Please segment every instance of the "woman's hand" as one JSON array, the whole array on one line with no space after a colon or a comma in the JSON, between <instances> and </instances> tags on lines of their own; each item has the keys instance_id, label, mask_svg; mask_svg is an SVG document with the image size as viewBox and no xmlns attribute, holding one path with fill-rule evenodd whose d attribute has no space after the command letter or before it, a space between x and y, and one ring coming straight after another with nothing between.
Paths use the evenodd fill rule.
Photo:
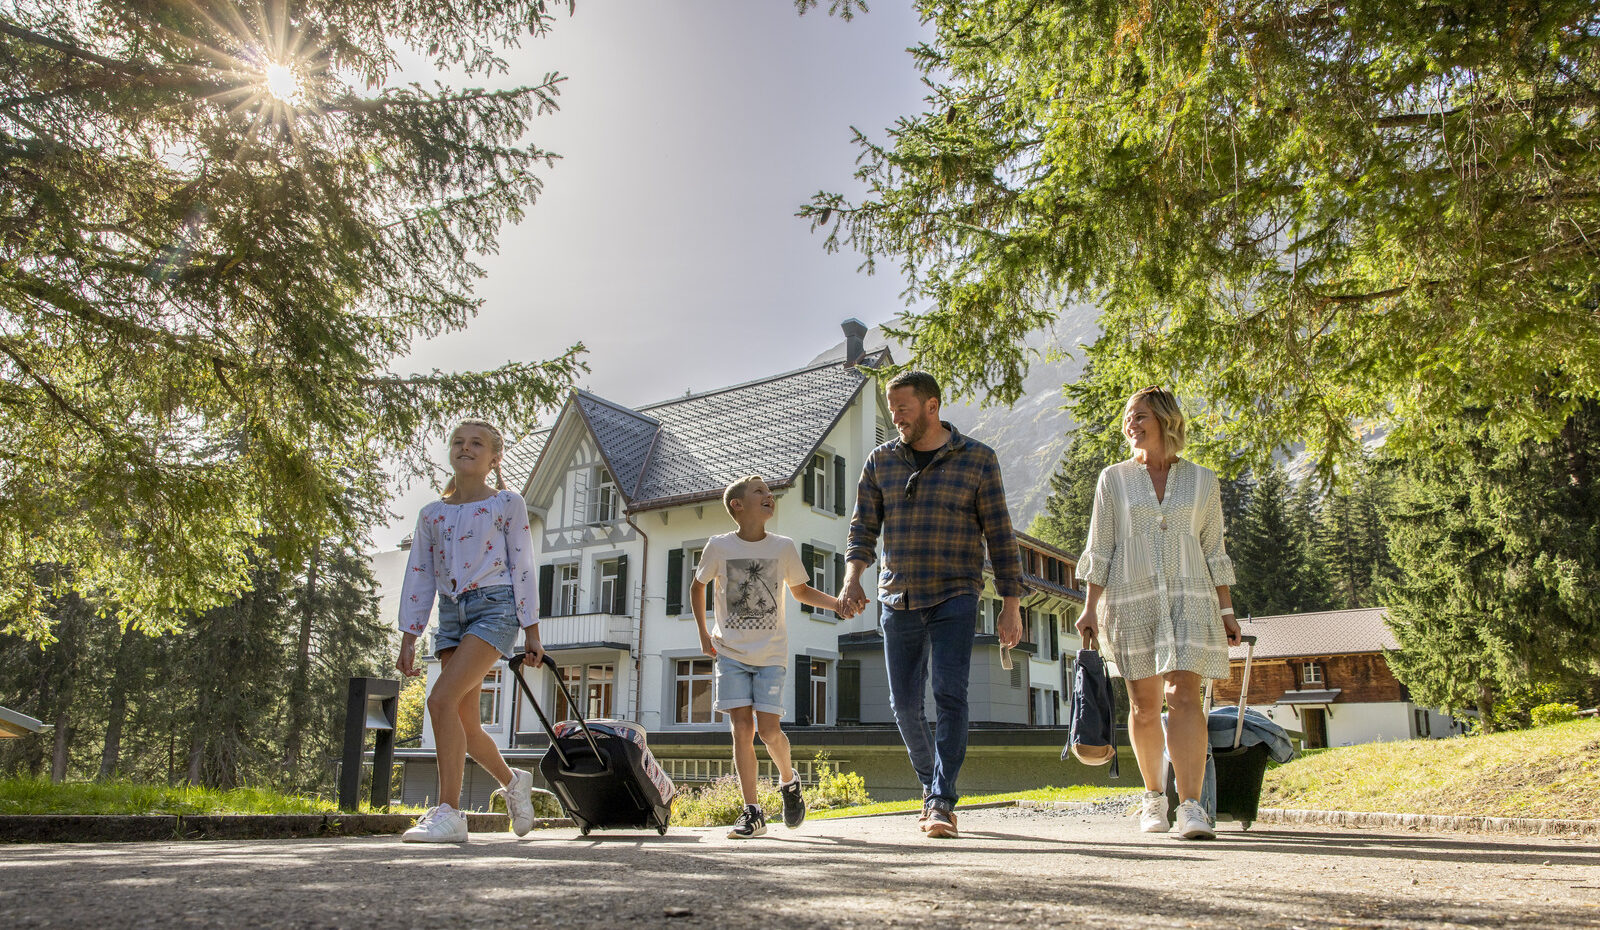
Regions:
<instances>
[{"instance_id":1,"label":"woman's hand","mask_svg":"<svg viewBox=\"0 0 1600 930\"><path fill-rule=\"evenodd\" d=\"M1096 608L1088 605L1080 615L1076 623L1076 629L1084 646L1088 648L1097 648L1099 624Z\"/></svg>"},{"instance_id":2,"label":"woman's hand","mask_svg":"<svg viewBox=\"0 0 1600 930\"><path fill-rule=\"evenodd\" d=\"M525 657L524 662L524 668L537 669L541 664L544 653L536 625L526 627L524 650Z\"/></svg>"},{"instance_id":3,"label":"woman's hand","mask_svg":"<svg viewBox=\"0 0 1600 930\"><path fill-rule=\"evenodd\" d=\"M1235 617L1231 614L1223 614L1222 618L1228 645L1235 646L1242 644L1242 635L1241 628Z\"/></svg>"},{"instance_id":4,"label":"woman's hand","mask_svg":"<svg viewBox=\"0 0 1600 930\"><path fill-rule=\"evenodd\" d=\"M418 635L408 632L403 634L401 646L395 667L403 676L414 677L422 672L415 664L415 648Z\"/></svg>"}]
</instances>

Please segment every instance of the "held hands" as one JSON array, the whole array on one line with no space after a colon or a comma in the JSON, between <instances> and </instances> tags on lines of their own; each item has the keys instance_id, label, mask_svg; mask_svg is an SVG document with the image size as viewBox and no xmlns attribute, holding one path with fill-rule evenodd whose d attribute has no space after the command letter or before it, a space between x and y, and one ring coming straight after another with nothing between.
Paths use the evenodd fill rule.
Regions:
<instances>
[{"instance_id":1,"label":"held hands","mask_svg":"<svg viewBox=\"0 0 1600 930\"><path fill-rule=\"evenodd\" d=\"M860 584L858 579L849 578L837 598L839 602L839 614L845 619L850 619L864 611L871 602L866 596Z\"/></svg>"},{"instance_id":2,"label":"held hands","mask_svg":"<svg viewBox=\"0 0 1600 930\"><path fill-rule=\"evenodd\" d=\"M417 635L408 632L403 634L401 646L395 667L403 676L413 677L421 673L421 669L415 666L415 650Z\"/></svg>"}]
</instances>

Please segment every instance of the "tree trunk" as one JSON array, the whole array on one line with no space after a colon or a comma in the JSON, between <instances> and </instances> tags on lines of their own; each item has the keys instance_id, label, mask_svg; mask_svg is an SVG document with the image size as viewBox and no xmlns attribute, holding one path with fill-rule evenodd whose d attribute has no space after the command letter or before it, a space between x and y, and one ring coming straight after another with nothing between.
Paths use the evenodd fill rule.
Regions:
<instances>
[{"instance_id":1,"label":"tree trunk","mask_svg":"<svg viewBox=\"0 0 1600 930\"><path fill-rule=\"evenodd\" d=\"M292 781L298 772L303 744L302 735L307 723L311 636L316 608L318 573L321 553L320 544L313 548L302 598L295 664L288 694L288 711L283 762L283 770Z\"/></svg>"},{"instance_id":2,"label":"tree trunk","mask_svg":"<svg viewBox=\"0 0 1600 930\"><path fill-rule=\"evenodd\" d=\"M1495 698L1495 693L1492 683L1486 679L1481 679L1478 684L1478 707L1481 730L1485 733L1493 732L1497 729L1493 715Z\"/></svg>"},{"instance_id":3,"label":"tree trunk","mask_svg":"<svg viewBox=\"0 0 1600 930\"><path fill-rule=\"evenodd\" d=\"M120 633L108 699L107 723L100 764L96 779L102 781L114 778L119 768L122 730L127 710L127 664L135 633L124 627Z\"/></svg>"},{"instance_id":4,"label":"tree trunk","mask_svg":"<svg viewBox=\"0 0 1600 930\"><path fill-rule=\"evenodd\" d=\"M56 714L51 768L51 781L60 784L65 778L67 773L71 735L70 716L68 708L64 707Z\"/></svg>"}]
</instances>

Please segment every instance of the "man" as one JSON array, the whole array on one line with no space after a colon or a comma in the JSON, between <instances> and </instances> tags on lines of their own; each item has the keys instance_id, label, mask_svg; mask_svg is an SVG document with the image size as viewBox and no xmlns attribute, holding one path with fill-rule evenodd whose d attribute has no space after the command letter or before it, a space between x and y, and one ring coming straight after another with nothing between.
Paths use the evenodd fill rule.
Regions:
<instances>
[{"instance_id":1,"label":"man","mask_svg":"<svg viewBox=\"0 0 1600 930\"><path fill-rule=\"evenodd\" d=\"M892 711L925 795L920 826L929 837L956 837L956 780L965 755L968 736L968 676L982 590L985 541L1003 606L997 625L999 639L1008 649L1021 641L1021 563L1008 512L997 458L990 447L964 436L940 417L940 384L927 373L912 371L896 375L887 385L887 401L899 438L874 449L863 468L849 534L848 567L840 598L853 614L868 606L859 578L874 560L881 533L883 563L877 590L885 609L882 621ZM924 687L931 674L936 714L932 740L924 716Z\"/></svg>"}]
</instances>

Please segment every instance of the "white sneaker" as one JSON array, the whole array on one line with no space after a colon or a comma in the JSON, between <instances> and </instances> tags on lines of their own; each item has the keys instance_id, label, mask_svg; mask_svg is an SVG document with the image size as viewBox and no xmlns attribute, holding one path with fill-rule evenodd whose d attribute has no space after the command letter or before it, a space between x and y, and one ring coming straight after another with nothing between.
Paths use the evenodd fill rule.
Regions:
<instances>
[{"instance_id":1,"label":"white sneaker","mask_svg":"<svg viewBox=\"0 0 1600 930\"><path fill-rule=\"evenodd\" d=\"M459 843L468 841L468 826L465 814L449 805L441 804L426 811L413 827L403 833L402 838L403 842Z\"/></svg>"},{"instance_id":2,"label":"white sneaker","mask_svg":"<svg viewBox=\"0 0 1600 930\"><path fill-rule=\"evenodd\" d=\"M513 777L511 783L493 792L502 797L506 805L512 831L519 837L525 836L532 828L535 818L531 795L533 777L529 771L512 769Z\"/></svg>"},{"instance_id":3,"label":"white sneaker","mask_svg":"<svg viewBox=\"0 0 1600 930\"><path fill-rule=\"evenodd\" d=\"M1178 831L1183 838L1191 840L1214 839L1216 835L1213 823L1198 800L1190 799L1182 801L1179 805L1176 818Z\"/></svg>"},{"instance_id":4,"label":"white sneaker","mask_svg":"<svg viewBox=\"0 0 1600 930\"><path fill-rule=\"evenodd\" d=\"M1143 797L1139 823L1141 831L1147 833L1166 833L1170 828L1168 817L1168 801L1166 795L1161 792L1146 791Z\"/></svg>"}]
</instances>

